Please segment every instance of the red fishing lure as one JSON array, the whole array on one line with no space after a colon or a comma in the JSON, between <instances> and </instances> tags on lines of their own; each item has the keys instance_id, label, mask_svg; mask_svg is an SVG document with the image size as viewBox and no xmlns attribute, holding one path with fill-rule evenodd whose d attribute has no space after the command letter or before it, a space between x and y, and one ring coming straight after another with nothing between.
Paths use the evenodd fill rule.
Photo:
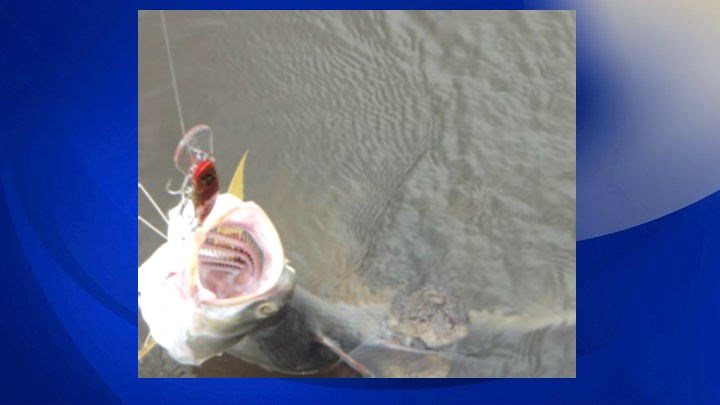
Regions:
<instances>
[{"instance_id":1,"label":"red fishing lure","mask_svg":"<svg viewBox=\"0 0 720 405\"><path fill-rule=\"evenodd\" d=\"M202 160L196 165L192 172L191 185L192 189L191 196L199 222L202 223L212 209L219 191L219 183L213 159Z\"/></svg>"},{"instance_id":2,"label":"red fishing lure","mask_svg":"<svg viewBox=\"0 0 720 405\"><path fill-rule=\"evenodd\" d=\"M219 183L213 156L212 132L207 125L198 125L190 130L183 138L176 149L175 162L177 168L186 175L186 182L190 183L189 197L195 208L195 214L200 225L212 210L219 191Z\"/></svg>"}]
</instances>

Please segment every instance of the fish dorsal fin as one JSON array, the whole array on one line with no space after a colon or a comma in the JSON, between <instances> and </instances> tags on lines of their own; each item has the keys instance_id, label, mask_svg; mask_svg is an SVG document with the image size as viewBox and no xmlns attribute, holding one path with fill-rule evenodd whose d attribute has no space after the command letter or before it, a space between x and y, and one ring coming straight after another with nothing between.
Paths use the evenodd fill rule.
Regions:
<instances>
[{"instance_id":1,"label":"fish dorsal fin","mask_svg":"<svg viewBox=\"0 0 720 405\"><path fill-rule=\"evenodd\" d=\"M244 170L247 154L247 150L243 155L238 164L232 179L229 187L228 192L236 196L242 200L244 200Z\"/></svg>"}]
</instances>

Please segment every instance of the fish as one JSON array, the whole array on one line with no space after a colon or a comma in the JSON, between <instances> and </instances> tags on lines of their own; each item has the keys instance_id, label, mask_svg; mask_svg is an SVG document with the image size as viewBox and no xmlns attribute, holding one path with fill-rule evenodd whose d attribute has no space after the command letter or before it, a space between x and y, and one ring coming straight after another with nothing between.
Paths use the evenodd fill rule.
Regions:
<instances>
[{"instance_id":1,"label":"fish","mask_svg":"<svg viewBox=\"0 0 720 405\"><path fill-rule=\"evenodd\" d=\"M247 152L241 158L227 193L219 193L218 177L210 147L200 147L202 137L212 137L209 127L202 125L190 130L179 143L175 156L176 167L185 175L178 205L169 210L167 240L138 268L138 306L154 341L180 364L200 365L214 356L229 353L267 369L290 374L304 374L318 372L344 361L367 375L372 374L348 357L347 350L360 345L362 338L358 330L376 330L373 319L353 308L340 306L332 307L318 298L296 286L296 273L285 257L282 243L274 225L265 211L256 202L244 200L244 168Z\"/></svg>"},{"instance_id":2,"label":"fish","mask_svg":"<svg viewBox=\"0 0 720 405\"><path fill-rule=\"evenodd\" d=\"M267 214L256 202L244 200L244 169L247 151L240 160L227 192L221 194L212 149L212 131L204 124L188 130L176 148L175 165L184 176L182 188L174 193L180 195L180 201L167 214L168 229L166 239L138 269L138 307L150 331L148 343L138 353L139 362L157 343L179 364L199 366L212 357L229 354L273 372L300 375L318 373L344 363L363 377L392 376L397 373L396 358L411 359L414 365L449 360L437 355L397 344L409 338L390 335L381 308L358 307L322 300L296 284L296 272L285 257L282 243L276 228ZM139 182L140 187L163 216L162 211Z\"/></svg>"}]
</instances>

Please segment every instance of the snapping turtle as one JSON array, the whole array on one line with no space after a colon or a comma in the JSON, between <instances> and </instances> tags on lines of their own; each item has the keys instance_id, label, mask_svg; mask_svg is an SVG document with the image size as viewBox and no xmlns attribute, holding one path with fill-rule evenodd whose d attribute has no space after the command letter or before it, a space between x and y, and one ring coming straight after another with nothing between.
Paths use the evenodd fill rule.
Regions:
<instances>
[{"instance_id":1,"label":"snapping turtle","mask_svg":"<svg viewBox=\"0 0 720 405\"><path fill-rule=\"evenodd\" d=\"M377 284L387 280L379 276L369 293L377 298L364 303L329 299L314 294L297 284L296 272L286 259L280 237L269 217L257 204L243 200L244 157L238 166L228 193L220 194L213 156L198 140L212 137L209 127L199 126L189 131L178 147L176 163L189 156L180 204L169 212L168 240L139 269L139 306L154 338L179 363L198 365L217 354L228 353L270 370L291 374L308 374L331 368L342 361L365 377L409 377L568 376L574 374L574 311L554 316L467 309L468 291L480 291L479 286L463 286L447 277L435 276L439 271L451 276L457 273L441 266L417 266L427 273L403 288L382 287Z\"/></svg>"}]
</instances>

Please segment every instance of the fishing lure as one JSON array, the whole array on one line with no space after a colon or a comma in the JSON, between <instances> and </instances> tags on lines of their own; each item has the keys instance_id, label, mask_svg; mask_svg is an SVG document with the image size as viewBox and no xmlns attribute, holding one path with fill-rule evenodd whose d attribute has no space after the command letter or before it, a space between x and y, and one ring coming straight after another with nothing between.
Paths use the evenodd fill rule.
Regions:
<instances>
[{"instance_id":1,"label":"fishing lure","mask_svg":"<svg viewBox=\"0 0 720 405\"><path fill-rule=\"evenodd\" d=\"M176 149L174 159L176 166L185 176L182 193L184 203L191 201L195 210L194 214L198 224L203 222L212 209L219 191L219 183L213 153L212 131L205 125L198 125L190 130L182 139Z\"/></svg>"}]
</instances>

